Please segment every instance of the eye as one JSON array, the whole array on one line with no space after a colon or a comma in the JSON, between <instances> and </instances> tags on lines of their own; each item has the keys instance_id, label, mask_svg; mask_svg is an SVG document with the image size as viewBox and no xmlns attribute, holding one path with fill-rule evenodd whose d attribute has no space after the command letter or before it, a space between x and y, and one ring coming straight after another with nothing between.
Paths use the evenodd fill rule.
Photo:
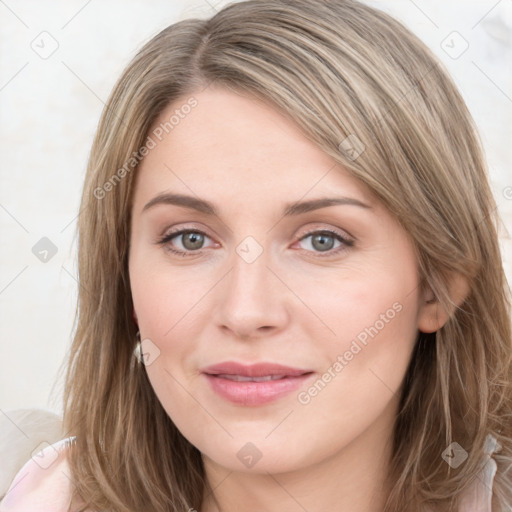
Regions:
<instances>
[{"instance_id":1,"label":"eye","mask_svg":"<svg viewBox=\"0 0 512 512\"><path fill-rule=\"evenodd\" d=\"M329 230L318 230L309 233L299 239L298 243L308 240L306 244L306 250L325 254L317 254L320 256L332 256L333 254L337 254L346 250L354 245L354 241L335 231Z\"/></svg>"},{"instance_id":2,"label":"eye","mask_svg":"<svg viewBox=\"0 0 512 512\"><path fill-rule=\"evenodd\" d=\"M316 253L321 257L335 255L346 250L354 245L354 241L336 231L323 229L310 232L300 238L297 243L302 243L307 241L305 250ZM203 231L195 229L180 229L175 231L172 231L157 241L157 243L164 246L170 252L182 256L189 256L195 253L200 253L203 248L206 239L212 240ZM173 242L176 238L177 242Z\"/></svg>"},{"instance_id":3,"label":"eye","mask_svg":"<svg viewBox=\"0 0 512 512\"><path fill-rule=\"evenodd\" d=\"M167 250L181 256L186 256L193 252L201 252L199 251L204 248L203 245L206 239L210 239L205 233L199 230L183 229L171 232L167 234L157 242L158 244L165 245ZM178 248L173 247L170 242L177 238L178 244Z\"/></svg>"}]
</instances>

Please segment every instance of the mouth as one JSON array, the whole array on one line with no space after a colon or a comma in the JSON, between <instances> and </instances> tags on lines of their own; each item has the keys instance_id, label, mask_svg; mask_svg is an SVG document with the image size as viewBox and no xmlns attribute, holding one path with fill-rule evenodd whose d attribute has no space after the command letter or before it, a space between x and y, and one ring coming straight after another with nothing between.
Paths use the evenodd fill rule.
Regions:
<instances>
[{"instance_id":1,"label":"mouth","mask_svg":"<svg viewBox=\"0 0 512 512\"><path fill-rule=\"evenodd\" d=\"M236 376L245 377L278 377L278 378L299 376L313 371L312 370L299 368L268 362L262 362L254 364L245 364L232 361L227 361L206 367L201 370L204 373L211 375Z\"/></svg>"},{"instance_id":2,"label":"mouth","mask_svg":"<svg viewBox=\"0 0 512 512\"><path fill-rule=\"evenodd\" d=\"M202 372L213 391L226 400L237 405L246 406L258 406L275 401L287 395L301 387L315 372L307 370L266 363L262 363L255 365L241 365L237 363L228 362L206 368Z\"/></svg>"},{"instance_id":3,"label":"mouth","mask_svg":"<svg viewBox=\"0 0 512 512\"><path fill-rule=\"evenodd\" d=\"M258 377L252 377L240 375L222 374L210 374L211 376L239 382L264 382L285 379L295 378L301 376L279 375L270 375ZM302 375L309 374L306 373Z\"/></svg>"}]
</instances>

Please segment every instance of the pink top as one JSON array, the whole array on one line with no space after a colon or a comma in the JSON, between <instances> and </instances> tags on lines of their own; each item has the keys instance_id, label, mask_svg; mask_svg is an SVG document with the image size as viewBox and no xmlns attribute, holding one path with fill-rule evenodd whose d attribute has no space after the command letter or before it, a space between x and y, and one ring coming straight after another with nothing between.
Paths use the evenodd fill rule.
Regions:
<instances>
[{"instance_id":1,"label":"pink top","mask_svg":"<svg viewBox=\"0 0 512 512\"><path fill-rule=\"evenodd\" d=\"M0 505L0 512L68 512L71 500L71 479L66 457L66 448L73 442L74 438L70 437L47 446L28 461L16 475ZM492 453L499 450L499 446L494 436L488 434L484 448L484 457L487 462L481 473L464 496L458 512L492 512L491 504L493 483L497 468L496 461L491 457Z\"/></svg>"}]
</instances>

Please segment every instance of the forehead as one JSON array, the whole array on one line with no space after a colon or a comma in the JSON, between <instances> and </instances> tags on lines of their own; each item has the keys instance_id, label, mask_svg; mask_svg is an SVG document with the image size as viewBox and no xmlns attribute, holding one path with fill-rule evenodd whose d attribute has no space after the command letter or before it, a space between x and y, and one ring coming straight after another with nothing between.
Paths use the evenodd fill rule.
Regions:
<instances>
[{"instance_id":1,"label":"forehead","mask_svg":"<svg viewBox=\"0 0 512 512\"><path fill-rule=\"evenodd\" d=\"M154 195L168 190L207 197L227 197L241 203L264 200L298 199L307 194L317 197L337 192L358 197L367 202L374 200L370 191L304 135L298 127L276 109L260 100L225 89L211 88L179 98L165 109L154 124L149 134L155 142L155 146L143 159L137 173L136 197L147 199Z\"/></svg>"}]
</instances>

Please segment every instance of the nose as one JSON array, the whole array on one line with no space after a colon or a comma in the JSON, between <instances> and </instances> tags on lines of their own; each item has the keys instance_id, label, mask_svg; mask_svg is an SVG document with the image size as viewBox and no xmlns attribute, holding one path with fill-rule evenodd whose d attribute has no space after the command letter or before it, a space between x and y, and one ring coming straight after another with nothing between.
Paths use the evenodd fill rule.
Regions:
<instances>
[{"instance_id":1,"label":"nose","mask_svg":"<svg viewBox=\"0 0 512 512\"><path fill-rule=\"evenodd\" d=\"M217 297L216 322L220 329L231 333L234 337L246 340L271 335L285 329L289 321L289 295L282 281L277 278L274 269L269 269L267 253L263 252L255 261L249 262L245 260L235 252L231 260L232 264L231 269L223 280Z\"/></svg>"}]
</instances>

